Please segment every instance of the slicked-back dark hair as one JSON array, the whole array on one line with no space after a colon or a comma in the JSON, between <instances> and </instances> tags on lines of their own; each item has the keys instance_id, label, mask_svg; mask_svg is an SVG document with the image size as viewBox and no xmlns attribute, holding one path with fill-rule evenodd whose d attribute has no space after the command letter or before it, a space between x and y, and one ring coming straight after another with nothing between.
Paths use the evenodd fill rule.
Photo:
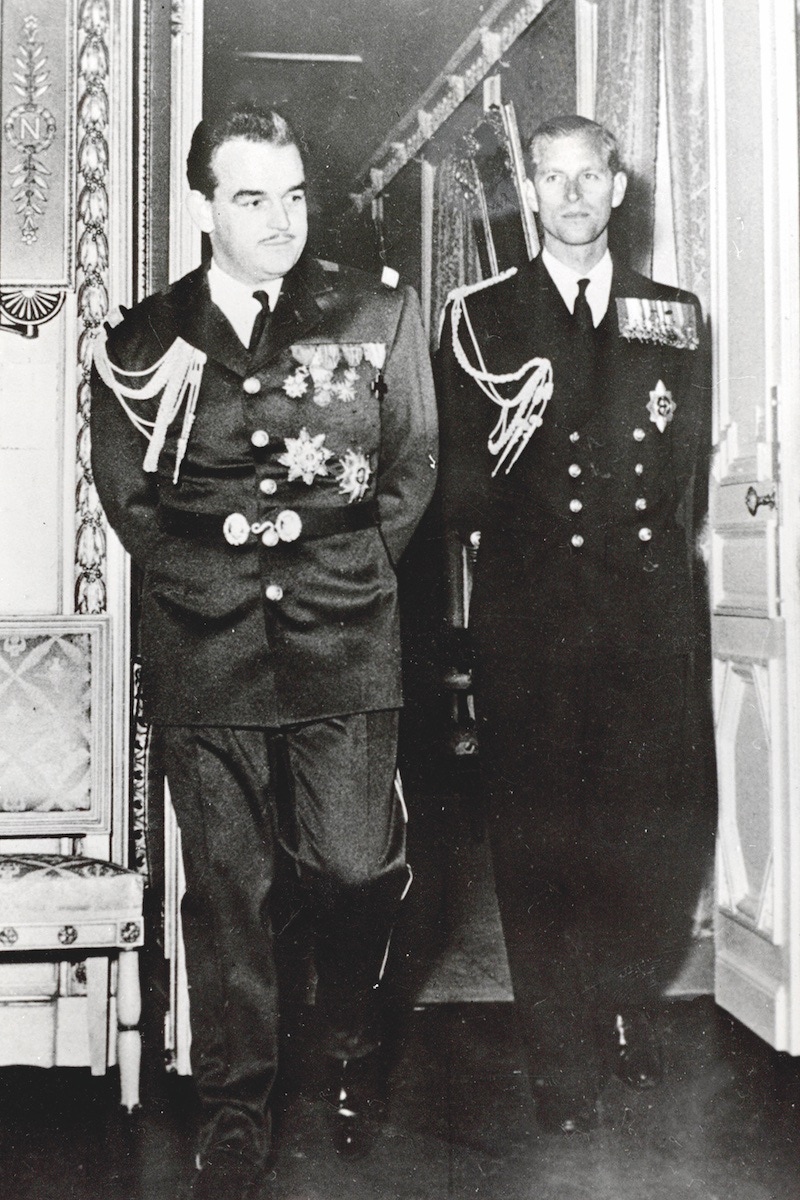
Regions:
<instances>
[{"instance_id":1,"label":"slicked-back dark hair","mask_svg":"<svg viewBox=\"0 0 800 1200\"><path fill-rule=\"evenodd\" d=\"M265 142L278 147L293 145L303 154L300 140L289 122L277 111L252 105L241 105L223 111L211 119L201 121L195 129L187 158L187 177L190 189L201 192L208 200L212 198L218 182L212 167L213 155L220 146L233 139L242 139L254 142Z\"/></svg>"},{"instance_id":2,"label":"slicked-back dark hair","mask_svg":"<svg viewBox=\"0 0 800 1200\"><path fill-rule=\"evenodd\" d=\"M543 123L534 131L529 143L529 155L534 171L541 148L557 138L579 134L595 144L598 150L605 155L608 167L613 175L623 169L621 164L618 143L614 134L601 124L581 116L571 114L553 118Z\"/></svg>"}]
</instances>

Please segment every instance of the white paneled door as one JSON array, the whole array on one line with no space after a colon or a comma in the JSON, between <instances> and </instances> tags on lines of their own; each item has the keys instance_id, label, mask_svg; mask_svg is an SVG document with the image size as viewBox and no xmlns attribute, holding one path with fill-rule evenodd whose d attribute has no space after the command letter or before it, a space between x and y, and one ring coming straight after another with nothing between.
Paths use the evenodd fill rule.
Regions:
<instances>
[{"instance_id":1,"label":"white paneled door","mask_svg":"<svg viewBox=\"0 0 800 1200\"><path fill-rule=\"evenodd\" d=\"M709 31L712 211L714 216L712 313L717 434L712 490L711 561L715 687L721 815L719 844L716 952L716 998L721 1005L777 1049L800 1054L800 602L800 338L800 262L798 258L798 171L795 0L707 0Z\"/></svg>"}]
</instances>

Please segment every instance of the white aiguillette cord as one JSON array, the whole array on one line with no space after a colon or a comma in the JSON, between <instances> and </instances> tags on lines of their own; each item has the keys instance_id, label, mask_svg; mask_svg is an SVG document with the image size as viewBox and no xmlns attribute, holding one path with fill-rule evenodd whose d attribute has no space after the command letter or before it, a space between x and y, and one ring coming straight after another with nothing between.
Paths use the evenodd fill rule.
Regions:
<instances>
[{"instance_id":1,"label":"white aiguillette cord","mask_svg":"<svg viewBox=\"0 0 800 1200\"><path fill-rule=\"evenodd\" d=\"M143 470L152 474L156 470L168 429L185 401L184 419L177 447L173 483L177 484L195 416L199 391L207 355L178 336L161 358L150 367L139 371L128 371L110 362L107 351L107 335L105 329L101 329L94 344L93 359L101 378L117 398L134 426L149 442L143 463ZM152 399L161 392L161 397L155 420L149 421L137 415L127 401ZM121 382L121 377L143 379L149 376L149 380L140 386L132 387Z\"/></svg>"},{"instance_id":2,"label":"white aiguillette cord","mask_svg":"<svg viewBox=\"0 0 800 1200\"><path fill-rule=\"evenodd\" d=\"M549 359L537 357L530 359L516 371L505 374L496 374L488 371L465 304L467 296L513 276L518 268L512 267L498 275L483 281L457 289L451 294L452 306L452 342L454 354L460 366L501 410L499 419L488 440L488 450L494 455L499 457L492 473L493 478L505 463L505 474L510 472L535 430L541 426L545 409L552 395L553 387L552 365ZM460 340L459 329L462 318L468 330L478 365L474 366L468 359ZM519 382L524 379L524 383L514 396L507 398L498 393L497 384Z\"/></svg>"}]
</instances>

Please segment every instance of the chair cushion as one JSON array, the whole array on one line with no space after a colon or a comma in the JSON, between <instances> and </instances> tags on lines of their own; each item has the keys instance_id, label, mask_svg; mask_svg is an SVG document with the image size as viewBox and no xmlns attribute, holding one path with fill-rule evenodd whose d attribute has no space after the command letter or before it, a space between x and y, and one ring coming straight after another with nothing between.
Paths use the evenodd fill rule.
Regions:
<instances>
[{"instance_id":1,"label":"chair cushion","mask_svg":"<svg viewBox=\"0 0 800 1200\"><path fill-rule=\"evenodd\" d=\"M0 950L20 949L35 945L137 945L142 939L143 878L135 872L106 861L53 854L0 854ZM29 926L35 931L30 937L23 934L23 926Z\"/></svg>"}]
</instances>

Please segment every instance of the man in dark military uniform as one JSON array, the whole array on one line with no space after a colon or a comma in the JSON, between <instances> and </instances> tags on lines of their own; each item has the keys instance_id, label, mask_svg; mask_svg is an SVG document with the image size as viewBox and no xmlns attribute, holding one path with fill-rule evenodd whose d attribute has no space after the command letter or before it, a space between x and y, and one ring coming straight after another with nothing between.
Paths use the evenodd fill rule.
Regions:
<instances>
[{"instance_id":1,"label":"man in dark military uniform","mask_svg":"<svg viewBox=\"0 0 800 1200\"><path fill-rule=\"evenodd\" d=\"M454 294L444 324L437 364L441 417L443 503L446 525L465 542L481 533L469 616L479 743L488 790L496 883L517 1008L529 1050L538 1121L548 1130L586 1130L597 1122L597 1097L612 1068L635 1087L658 1082L661 1052L646 1021L646 1006L661 994L684 955L713 843L715 809L698 773L710 723L707 699L699 686L704 590L695 544L706 501L710 402L703 367L701 315L696 297L633 273L607 251L608 223L627 188L612 134L593 122L569 116L543 125L532 138L528 199L543 228L543 254L525 266Z\"/></svg>"},{"instance_id":2,"label":"man in dark military uniform","mask_svg":"<svg viewBox=\"0 0 800 1200\"><path fill-rule=\"evenodd\" d=\"M268 1100L276 1069L277 997L269 903L278 843L292 859L315 924L317 1007L329 1068L336 1146L344 1153L358 1150L365 1082L380 1044L376 994L392 926L410 874L405 861L405 814L395 778L397 712L401 698L396 566L433 492L436 461L436 419L428 355L414 292L308 256L303 163L294 134L278 114L244 108L197 127L188 160L191 214L212 243L212 261L133 309L98 343L93 380L93 476L110 522L143 573L141 612L142 686L146 717L163 728L167 775L182 835L187 884L183 915L191 1001L193 1070L202 1105L196 1196L260 1196L270 1144Z\"/></svg>"}]
</instances>

